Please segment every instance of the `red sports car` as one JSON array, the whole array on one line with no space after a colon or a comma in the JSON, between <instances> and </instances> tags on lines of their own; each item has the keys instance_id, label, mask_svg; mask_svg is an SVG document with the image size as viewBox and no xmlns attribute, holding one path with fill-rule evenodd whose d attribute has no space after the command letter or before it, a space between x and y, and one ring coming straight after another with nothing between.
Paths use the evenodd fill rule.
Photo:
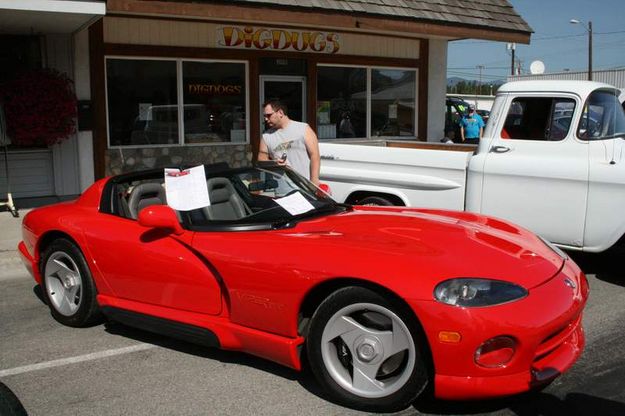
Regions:
<instances>
[{"instance_id":1,"label":"red sports car","mask_svg":"<svg viewBox=\"0 0 625 416\"><path fill-rule=\"evenodd\" d=\"M41 287L54 318L63 324L77 327L94 324L104 317L130 325L213 347L244 351L300 370L304 353L317 379L332 398L350 407L375 411L389 411L405 408L426 390L443 399L476 399L514 394L547 384L574 364L583 350L582 312L589 293L585 275L564 253L529 232L504 221L470 213L395 207L360 207L341 204L289 169L269 163L235 170L222 166L206 166L200 184L205 181L210 205L188 210L175 210L169 207L163 170L126 174L97 181L78 200L36 209L25 215L20 250L24 263Z\"/></svg>"}]
</instances>

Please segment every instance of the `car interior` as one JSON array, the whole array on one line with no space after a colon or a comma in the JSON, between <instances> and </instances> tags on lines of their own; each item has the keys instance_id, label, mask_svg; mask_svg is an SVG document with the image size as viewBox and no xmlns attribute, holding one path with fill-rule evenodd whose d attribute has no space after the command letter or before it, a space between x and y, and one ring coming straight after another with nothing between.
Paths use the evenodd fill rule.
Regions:
<instances>
[{"instance_id":1,"label":"car interior","mask_svg":"<svg viewBox=\"0 0 625 416\"><path fill-rule=\"evenodd\" d=\"M180 221L185 227L215 227L248 226L252 224L265 224L291 217L277 201L282 198L298 192L316 208L327 206L329 201L333 207L335 203L321 191L293 172L275 171L260 169L249 169L244 168L237 170L210 172L206 181L210 205L189 211L175 211ZM125 218L136 220L141 210L152 205L167 205L167 198L163 170L155 170L148 172L132 173L118 177L111 181L112 191L108 194L110 198L103 198L100 210Z\"/></svg>"}]
</instances>

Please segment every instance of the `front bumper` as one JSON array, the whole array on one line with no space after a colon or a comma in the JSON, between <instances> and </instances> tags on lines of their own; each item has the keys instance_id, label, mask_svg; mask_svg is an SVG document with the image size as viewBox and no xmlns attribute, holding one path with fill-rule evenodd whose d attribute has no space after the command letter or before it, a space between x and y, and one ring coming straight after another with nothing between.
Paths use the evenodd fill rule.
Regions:
<instances>
[{"instance_id":1,"label":"front bumper","mask_svg":"<svg viewBox=\"0 0 625 416\"><path fill-rule=\"evenodd\" d=\"M18 250L21 259L24 265L28 271L38 284L42 283L41 275L39 271L37 263L34 258L30 255L24 242L22 240L18 245Z\"/></svg>"},{"instance_id":2,"label":"front bumper","mask_svg":"<svg viewBox=\"0 0 625 416\"><path fill-rule=\"evenodd\" d=\"M434 371L434 393L437 398L453 400L482 399L517 394L547 384L570 368L580 356L586 343L582 325L582 312L588 296L588 286L585 276L572 261L566 261L562 271L545 283L529 290L529 296L519 301L497 306L481 308L462 308L445 305L435 301L409 301L420 320L431 348ZM499 336L513 337L517 342L516 351L511 361L504 366L493 368L486 368L474 363L475 352L485 340ZM461 334L461 340L454 343L439 341L440 331L453 331Z\"/></svg>"}]
</instances>

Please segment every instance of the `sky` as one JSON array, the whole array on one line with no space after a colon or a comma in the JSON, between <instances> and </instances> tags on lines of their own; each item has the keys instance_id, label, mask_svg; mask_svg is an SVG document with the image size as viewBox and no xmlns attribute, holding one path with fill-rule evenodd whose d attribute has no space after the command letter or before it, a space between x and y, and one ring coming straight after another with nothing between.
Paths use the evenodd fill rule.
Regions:
<instances>
[{"instance_id":1,"label":"sky","mask_svg":"<svg viewBox=\"0 0 625 416\"><path fill-rule=\"evenodd\" d=\"M566 71L588 71L588 33L583 24L571 24L570 19L576 19L586 23L592 21L593 37L593 70L625 68L625 0L508 0L515 9L534 31L529 45L516 44L516 58L521 60L522 73L529 73L530 64L536 60L543 61L545 68L545 73ZM482 66L482 83L504 79L510 74L511 57L506 48L506 43L471 39L449 42L448 53L448 77L456 77L479 80L480 71L477 67Z\"/></svg>"}]
</instances>

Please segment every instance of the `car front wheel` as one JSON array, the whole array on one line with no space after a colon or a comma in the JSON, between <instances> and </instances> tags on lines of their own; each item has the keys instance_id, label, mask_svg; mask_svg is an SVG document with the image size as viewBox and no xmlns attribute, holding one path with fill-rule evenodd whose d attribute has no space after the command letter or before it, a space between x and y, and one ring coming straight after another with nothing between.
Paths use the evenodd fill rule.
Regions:
<instances>
[{"instance_id":1,"label":"car front wheel","mask_svg":"<svg viewBox=\"0 0 625 416\"><path fill-rule=\"evenodd\" d=\"M76 327L88 326L96 322L100 316L96 300L96 289L86 262L79 248L69 240L61 238L54 241L42 252L42 262L41 270L43 278L43 291L46 302L50 308L52 316L59 322L65 325Z\"/></svg>"},{"instance_id":2,"label":"car front wheel","mask_svg":"<svg viewBox=\"0 0 625 416\"><path fill-rule=\"evenodd\" d=\"M324 300L313 315L307 341L307 349L311 370L330 396L349 407L369 411L388 412L406 408L421 394L428 382L428 375L421 349L421 336L415 318L402 305L371 290L360 287L347 287L337 291Z\"/></svg>"}]
</instances>

